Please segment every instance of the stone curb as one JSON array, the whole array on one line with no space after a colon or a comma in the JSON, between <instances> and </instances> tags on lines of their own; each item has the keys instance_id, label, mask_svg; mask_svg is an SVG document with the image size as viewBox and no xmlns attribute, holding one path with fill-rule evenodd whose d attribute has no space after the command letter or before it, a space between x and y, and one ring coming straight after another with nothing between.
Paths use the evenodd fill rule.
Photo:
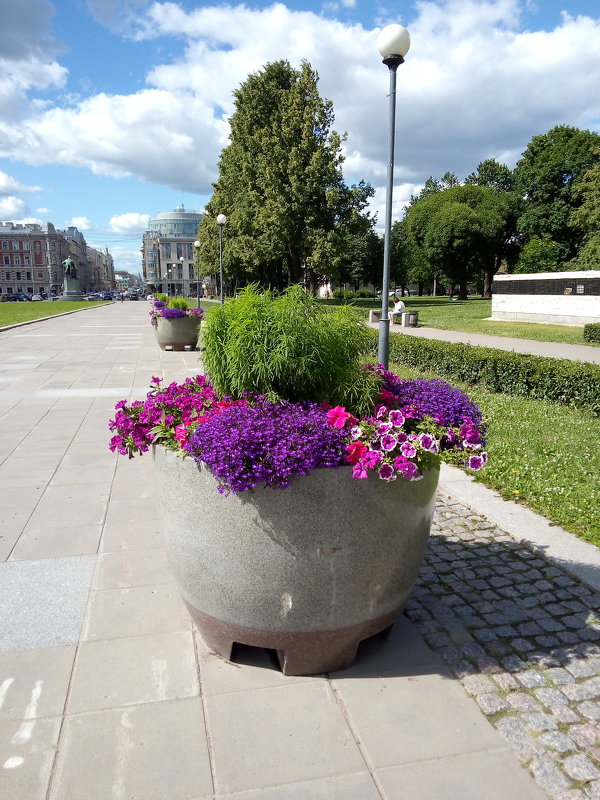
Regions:
<instances>
[{"instance_id":1,"label":"stone curb","mask_svg":"<svg viewBox=\"0 0 600 800\"><path fill-rule=\"evenodd\" d=\"M531 510L512 501L505 500L495 491L476 482L473 477L456 468L442 463L438 492L449 494L455 499L486 518L530 549L546 558L596 591L600 591L600 548L579 538Z\"/></svg>"}]
</instances>

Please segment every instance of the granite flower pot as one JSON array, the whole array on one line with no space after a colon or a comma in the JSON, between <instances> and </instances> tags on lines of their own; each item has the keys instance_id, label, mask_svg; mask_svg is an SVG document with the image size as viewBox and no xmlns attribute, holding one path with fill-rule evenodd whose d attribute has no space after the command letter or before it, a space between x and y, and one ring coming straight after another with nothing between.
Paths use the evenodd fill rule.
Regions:
<instances>
[{"instance_id":1,"label":"granite flower pot","mask_svg":"<svg viewBox=\"0 0 600 800\"><path fill-rule=\"evenodd\" d=\"M173 318L167 318L158 316L156 322L155 335L160 348L164 350L168 348L174 351L182 351L187 346L193 349L197 345L201 320L194 316L188 316Z\"/></svg>"},{"instance_id":2,"label":"granite flower pot","mask_svg":"<svg viewBox=\"0 0 600 800\"><path fill-rule=\"evenodd\" d=\"M323 469L295 479L290 487L280 490L262 487L236 495L225 496L217 491L217 482L210 470L161 447L154 448L160 521L174 575L194 621L209 649L229 660L234 642L277 650L283 672L293 676L337 670L353 663L359 642L391 626L402 611L419 573L429 536L439 472L433 469L417 482L351 479L350 467Z\"/></svg>"}]
</instances>

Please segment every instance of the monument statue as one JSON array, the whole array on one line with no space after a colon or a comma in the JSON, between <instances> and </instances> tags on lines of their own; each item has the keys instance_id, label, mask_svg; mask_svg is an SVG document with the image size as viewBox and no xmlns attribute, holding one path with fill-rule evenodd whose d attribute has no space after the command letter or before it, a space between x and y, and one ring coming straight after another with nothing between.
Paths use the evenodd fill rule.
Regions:
<instances>
[{"instance_id":1,"label":"monument statue","mask_svg":"<svg viewBox=\"0 0 600 800\"><path fill-rule=\"evenodd\" d=\"M83 298L80 292L76 265L73 259L69 255L62 263L64 271L64 285L62 299L67 300L82 300Z\"/></svg>"},{"instance_id":2,"label":"monument statue","mask_svg":"<svg viewBox=\"0 0 600 800\"><path fill-rule=\"evenodd\" d=\"M77 278L77 269L75 263L71 257L67 257L62 263L64 269L64 273L65 277L72 278Z\"/></svg>"}]
</instances>

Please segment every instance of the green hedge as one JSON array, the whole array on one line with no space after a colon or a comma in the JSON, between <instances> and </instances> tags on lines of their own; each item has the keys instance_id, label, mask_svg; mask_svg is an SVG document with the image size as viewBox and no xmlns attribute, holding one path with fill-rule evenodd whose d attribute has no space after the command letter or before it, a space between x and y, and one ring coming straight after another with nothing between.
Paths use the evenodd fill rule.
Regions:
<instances>
[{"instance_id":1,"label":"green hedge","mask_svg":"<svg viewBox=\"0 0 600 800\"><path fill-rule=\"evenodd\" d=\"M591 323L584 325L583 336L584 340L588 342L596 342L600 343L600 323Z\"/></svg>"},{"instance_id":2,"label":"green hedge","mask_svg":"<svg viewBox=\"0 0 600 800\"><path fill-rule=\"evenodd\" d=\"M389 354L391 360L434 372L447 378L484 386L493 391L510 395L534 397L589 410L600 416L600 365L529 355L477 346L417 338L407 335L391 335L390 339ZM371 355L377 355L378 332L373 330Z\"/></svg>"}]
</instances>

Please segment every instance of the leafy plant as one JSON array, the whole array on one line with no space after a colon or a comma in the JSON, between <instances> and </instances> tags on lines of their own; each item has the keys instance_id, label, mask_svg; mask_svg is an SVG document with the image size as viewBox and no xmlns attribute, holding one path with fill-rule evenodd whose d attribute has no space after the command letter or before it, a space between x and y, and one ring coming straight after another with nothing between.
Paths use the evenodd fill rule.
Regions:
<instances>
[{"instance_id":1,"label":"leafy plant","mask_svg":"<svg viewBox=\"0 0 600 800\"><path fill-rule=\"evenodd\" d=\"M583 337L586 342L600 342L600 323L589 323L584 326L584 332Z\"/></svg>"},{"instance_id":2,"label":"leafy plant","mask_svg":"<svg viewBox=\"0 0 600 800\"><path fill-rule=\"evenodd\" d=\"M238 398L246 392L265 395L272 399L282 398L292 402L327 402L345 406L357 415L366 414L373 406L377 393L378 378L371 371L360 369L361 355L369 349L370 333L351 310L342 307L328 310L311 297L306 296L300 286L291 287L279 297L268 291L263 293L255 283L244 289L238 297L213 312L207 322L203 337L205 349L203 359L216 392Z\"/></svg>"},{"instance_id":3,"label":"leafy plant","mask_svg":"<svg viewBox=\"0 0 600 800\"><path fill-rule=\"evenodd\" d=\"M410 365L470 384L479 384L493 391L516 396L528 396L589 410L596 415L600 415L600 397L598 393L600 382L600 365L529 355L470 345L402 336L390 338L390 358L401 363ZM377 333L371 331L371 352L375 353L377 346Z\"/></svg>"}]
</instances>

